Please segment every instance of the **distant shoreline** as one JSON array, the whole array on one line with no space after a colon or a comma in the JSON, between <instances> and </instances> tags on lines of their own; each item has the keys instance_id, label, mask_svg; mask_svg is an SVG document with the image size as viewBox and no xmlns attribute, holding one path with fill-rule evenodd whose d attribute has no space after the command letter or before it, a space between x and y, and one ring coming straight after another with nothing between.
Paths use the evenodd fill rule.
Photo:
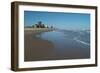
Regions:
<instances>
[{"instance_id":1,"label":"distant shoreline","mask_svg":"<svg viewBox=\"0 0 100 73\"><path fill-rule=\"evenodd\" d=\"M54 28L24 28L24 30L54 30Z\"/></svg>"},{"instance_id":2,"label":"distant shoreline","mask_svg":"<svg viewBox=\"0 0 100 73\"><path fill-rule=\"evenodd\" d=\"M47 32L55 30L54 28L24 28L24 32L29 34L30 33L34 33L35 34L43 32Z\"/></svg>"}]
</instances>

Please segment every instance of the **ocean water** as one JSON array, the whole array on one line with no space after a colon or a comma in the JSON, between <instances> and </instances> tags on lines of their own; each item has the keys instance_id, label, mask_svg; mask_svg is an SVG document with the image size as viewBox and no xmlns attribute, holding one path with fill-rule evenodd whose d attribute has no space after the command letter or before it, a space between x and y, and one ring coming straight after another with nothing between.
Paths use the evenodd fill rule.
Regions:
<instances>
[{"instance_id":1,"label":"ocean water","mask_svg":"<svg viewBox=\"0 0 100 73\"><path fill-rule=\"evenodd\" d=\"M45 40L47 40L53 43L55 45L55 48L57 45L58 47L60 46L63 47L64 46L64 47L68 47L68 46L65 46L65 45L70 44L73 46L72 42L75 42L76 43L84 46L85 45L86 47L89 48L90 45L90 32L89 31L86 31L84 30L84 31L71 31L71 30L55 30L55 31L51 31L51 32L45 32L41 34L36 35L38 38L41 38ZM64 43L62 44L62 43ZM65 44L65 45L64 45ZM86 46L87 45L87 46Z\"/></svg>"},{"instance_id":2,"label":"ocean water","mask_svg":"<svg viewBox=\"0 0 100 73\"><path fill-rule=\"evenodd\" d=\"M66 30L53 30L55 31L45 32L37 35L35 36L44 40L47 40L53 43L54 47L55 48L53 48L56 54L60 57L62 57L66 58L64 57L72 59L83 58L90 58L90 31L84 30L85 31L79 30L81 31Z\"/></svg>"}]
</instances>

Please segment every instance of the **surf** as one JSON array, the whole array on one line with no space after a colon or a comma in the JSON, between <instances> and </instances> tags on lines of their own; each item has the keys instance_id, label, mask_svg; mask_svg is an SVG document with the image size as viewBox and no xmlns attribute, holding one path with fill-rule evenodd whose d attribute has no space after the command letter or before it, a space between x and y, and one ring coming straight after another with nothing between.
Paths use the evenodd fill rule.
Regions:
<instances>
[{"instance_id":1,"label":"surf","mask_svg":"<svg viewBox=\"0 0 100 73\"><path fill-rule=\"evenodd\" d=\"M82 43L82 44L90 46L90 44L80 40L76 38L73 39L76 40L78 42Z\"/></svg>"}]
</instances>

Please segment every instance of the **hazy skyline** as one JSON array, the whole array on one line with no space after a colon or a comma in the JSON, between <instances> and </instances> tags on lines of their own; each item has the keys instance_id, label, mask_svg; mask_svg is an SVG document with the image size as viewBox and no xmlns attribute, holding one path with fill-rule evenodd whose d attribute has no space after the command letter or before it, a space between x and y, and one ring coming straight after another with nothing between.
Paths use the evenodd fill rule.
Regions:
<instances>
[{"instance_id":1,"label":"hazy skyline","mask_svg":"<svg viewBox=\"0 0 100 73\"><path fill-rule=\"evenodd\" d=\"M32 26L32 25L37 23L38 21L42 21L42 23L48 25L49 26L53 26L55 28L66 29L70 29L74 30L79 29L77 30L87 29L91 29L89 28L90 26L90 14L76 13L68 13L54 12L47 12L33 11L24 11L24 26Z\"/></svg>"}]
</instances>

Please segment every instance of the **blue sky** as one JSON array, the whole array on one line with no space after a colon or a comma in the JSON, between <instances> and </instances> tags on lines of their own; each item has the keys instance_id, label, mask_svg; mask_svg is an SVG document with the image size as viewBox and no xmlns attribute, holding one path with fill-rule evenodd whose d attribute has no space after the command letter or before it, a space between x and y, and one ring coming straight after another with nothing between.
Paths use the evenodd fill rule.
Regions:
<instances>
[{"instance_id":1,"label":"blue sky","mask_svg":"<svg viewBox=\"0 0 100 73\"><path fill-rule=\"evenodd\" d=\"M42 21L42 23L48 25L49 26L53 26L54 28L65 29L69 29L75 30L79 29L77 30L85 29L89 29L90 25L90 14L76 13L68 13L54 12L46 12L32 11L24 11L24 26L30 26L35 24L39 21Z\"/></svg>"}]
</instances>

